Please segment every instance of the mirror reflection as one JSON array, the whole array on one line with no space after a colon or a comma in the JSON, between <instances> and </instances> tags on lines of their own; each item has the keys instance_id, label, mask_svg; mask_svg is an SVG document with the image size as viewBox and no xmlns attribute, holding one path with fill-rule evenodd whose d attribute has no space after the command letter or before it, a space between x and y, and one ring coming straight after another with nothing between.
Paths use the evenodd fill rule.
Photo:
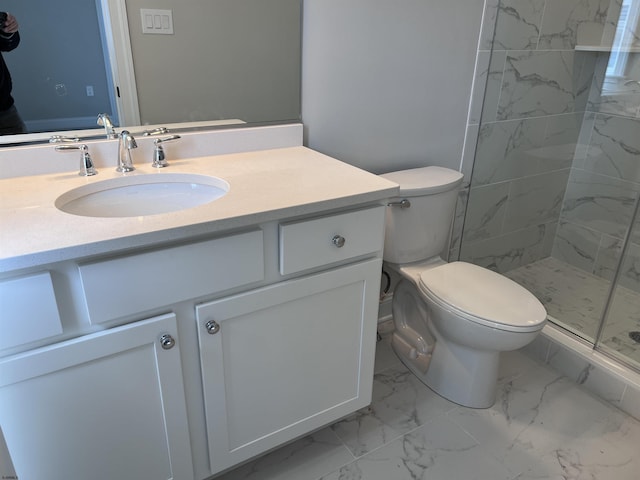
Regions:
<instances>
[{"instance_id":1,"label":"mirror reflection","mask_svg":"<svg viewBox=\"0 0 640 480\"><path fill-rule=\"evenodd\" d=\"M251 123L299 120L300 114L301 1L297 0L232 0L198 1L158 0L149 12L149 4L143 0L70 0L63 2L33 0L29 2L9 1L0 2L0 9L15 16L19 24L20 45L3 56L13 79L13 98L29 133L100 128L96 124L97 113L107 113L117 126L149 125L229 120Z\"/></svg>"}]
</instances>

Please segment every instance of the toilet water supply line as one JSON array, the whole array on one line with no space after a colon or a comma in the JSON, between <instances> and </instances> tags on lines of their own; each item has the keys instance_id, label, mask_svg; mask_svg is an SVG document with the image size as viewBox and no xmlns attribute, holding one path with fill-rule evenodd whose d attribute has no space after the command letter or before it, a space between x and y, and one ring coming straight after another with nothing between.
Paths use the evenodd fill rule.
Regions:
<instances>
[{"instance_id":1,"label":"toilet water supply line","mask_svg":"<svg viewBox=\"0 0 640 480\"><path fill-rule=\"evenodd\" d=\"M381 302L385 299L389 292L391 285L391 278L388 272L387 272L383 269L381 273L383 278L384 280L385 278L385 287L382 289L379 300Z\"/></svg>"}]
</instances>

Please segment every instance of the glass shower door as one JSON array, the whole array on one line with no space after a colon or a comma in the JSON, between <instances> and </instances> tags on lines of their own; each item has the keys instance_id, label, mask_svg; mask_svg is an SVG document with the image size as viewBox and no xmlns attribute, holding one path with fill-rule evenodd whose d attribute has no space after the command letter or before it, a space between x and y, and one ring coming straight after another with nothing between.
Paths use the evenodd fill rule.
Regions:
<instances>
[{"instance_id":1,"label":"glass shower door","mask_svg":"<svg viewBox=\"0 0 640 480\"><path fill-rule=\"evenodd\" d=\"M635 224L629 247L625 247L640 189L640 0L493 0L488 3L480 43L476 83L468 129L475 134L471 177L464 193L467 201L459 236L458 258L500 272L526 287L544 303L553 322L592 345L600 339L599 348L631 356L631 335L639 330L640 308L628 293L640 291L640 253L640 228ZM610 320L603 326L604 315Z\"/></svg>"},{"instance_id":2,"label":"glass shower door","mask_svg":"<svg viewBox=\"0 0 640 480\"><path fill-rule=\"evenodd\" d=\"M635 368L640 370L640 223L636 214L636 218L624 251L620 267L616 276L610 302L607 309L604 323L596 344L596 348Z\"/></svg>"}]
</instances>

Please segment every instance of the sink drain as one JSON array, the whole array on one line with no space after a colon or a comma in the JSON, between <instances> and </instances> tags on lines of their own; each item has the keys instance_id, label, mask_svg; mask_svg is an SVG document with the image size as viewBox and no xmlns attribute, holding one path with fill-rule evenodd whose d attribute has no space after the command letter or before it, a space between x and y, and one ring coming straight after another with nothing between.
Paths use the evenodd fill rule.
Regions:
<instances>
[{"instance_id":1,"label":"sink drain","mask_svg":"<svg viewBox=\"0 0 640 480\"><path fill-rule=\"evenodd\" d=\"M629 337L635 342L639 344L640 344L640 331L633 331L629 333Z\"/></svg>"}]
</instances>

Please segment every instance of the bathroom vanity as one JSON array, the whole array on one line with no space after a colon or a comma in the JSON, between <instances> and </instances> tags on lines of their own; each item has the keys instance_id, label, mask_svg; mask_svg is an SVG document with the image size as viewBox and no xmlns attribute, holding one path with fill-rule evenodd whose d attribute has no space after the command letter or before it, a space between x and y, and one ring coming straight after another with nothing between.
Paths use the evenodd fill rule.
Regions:
<instances>
[{"instance_id":1,"label":"bathroom vanity","mask_svg":"<svg viewBox=\"0 0 640 480\"><path fill-rule=\"evenodd\" d=\"M370 403L371 396L386 199L398 192L395 184L300 146L262 151L180 159L161 171L140 164L130 177L184 173L216 177L228 183L228 193L213 202L183 210L146 216L92 217L64 213L54 206L57 198L76 187L122 176L105 167L94 177L79 177L75 171L0 180L0 326L0 427L13 465L0 462L2 478L37 479L204 479L341 418Z\"/></svg>"}]
</instances>

